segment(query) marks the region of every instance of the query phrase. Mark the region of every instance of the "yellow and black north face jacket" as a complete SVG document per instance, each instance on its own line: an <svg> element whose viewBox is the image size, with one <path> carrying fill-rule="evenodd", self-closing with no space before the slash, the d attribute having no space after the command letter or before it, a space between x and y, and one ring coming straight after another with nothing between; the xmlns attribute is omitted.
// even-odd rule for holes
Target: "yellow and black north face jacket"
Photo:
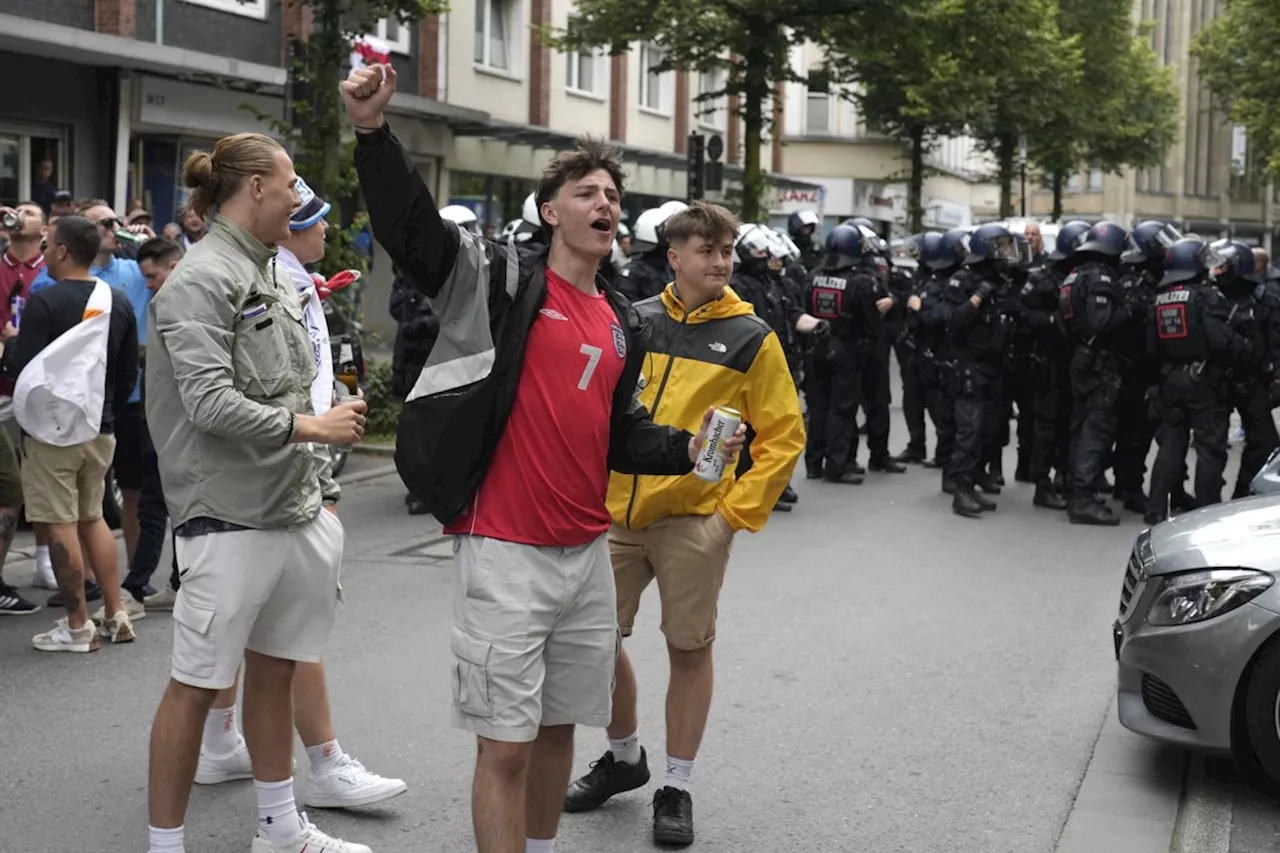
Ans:
<svg viewBox="0 0 1280 853"><path fill-rule="evenodd" d="M671 284L660 295L635 303L643 329L635 342L646 351L642 367L640 400L656 422L696 431L708 407L725 406L738 410L756 434L751 446L752 469L737 481L729 468L719 483L707 483L691 473L681 476L611 475L607 503L614 522L630 529L642 529L667 516L708 515L718 509L735 530L760 531L789 480L805 445L805 433L798 395L778 336L728 287L722 298L687 312Z"/></svg>

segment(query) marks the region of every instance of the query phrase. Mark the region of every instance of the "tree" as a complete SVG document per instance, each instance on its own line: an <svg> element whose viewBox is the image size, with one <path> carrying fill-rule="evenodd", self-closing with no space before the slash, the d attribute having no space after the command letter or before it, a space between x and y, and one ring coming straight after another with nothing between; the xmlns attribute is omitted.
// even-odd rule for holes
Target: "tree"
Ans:
<svg viewBox="0 0 1280 853"><path fill-rule="evenodd" d="M896 0L796 0L788 3L775 0L658 0L648 5L630 0L579 0L566 28L542 33L544 42L561 51L605 49L612 55L626 54L636 42L650 42L664 50L664 60L652 70L727 71L725 85L719 90L701 93L699 101L737 95L739 107L730 120L742 119L744 126L744 175L741 214L746 222L760 218L764 179L759 152L769 117L764 110L776 83L807 80L792 70L789 59L790 48L820 34L825 20L863 7L891 8Z"/></svg>
<svg viewBox="0 0 1280 853"><path fill-rule="evenodd" d="M1200 59L1200 74L1217 102L1226 112L1230 120L1245 127L1250 147L1271 178L1280 177L1280 53L1275 49L1280 40L1280 19L1273 0L1227 0L1223 13L1204 28L1197 36L1191 52Z"/></svg>
<svg viewBox="0 0 1280 853"><path fill-rule="evenodd" d="M1162 163L1175 138L1178 96L1171 69L1160 66L1148 42L1149 29L1143 25L1135 30L1128 8L1111 0L1059 0L1058 28L1067 37L1077 37L1081 46L1080 79L1076 86L1060 91L1060 100L1054 105L1038 134L1029 141L1030 156L1050 179L1054 195L1052 218L1062 218L1062 192L1067 177L1083 165L1117 173L1124 167L1150 167Z"/></svg>
<svg viewBox="0 0 1280 853"><path fill-rule="evenodd" d="M962 5L952 0L904 0L888 9L862 10L831 20L823 33L829 65L839 81L853 85L844 94L856 102L866 123L909 145L908 208L910 230L914 233L923 229L923 186L925 175L925 158L940 137L961 134L975 114L973 105L982 101L989 78L966 75L959 57L952 50L955 32L962 26Z"/></svg>
<svg viewBox="0 0 1280 853"><path fill-rule="evenodd" d="M334 228L330 229L324 260L317 265L317 270L326 276L348 268L366 270L365 260L355 247L355 235L363 222L354 214L358 185L352 153L354 140L346 124L338 85L346 75L354 42L361 35L374 32L381 18L394 18L405 26L418 20L422 15L447 9L446 0L283 0L288 3L301 3L311 9L314 25L309 39L295 41L290 71L292 88L287 121L259 114L279 135L291 141L296 170L319 196L333 203ZM349 289L334 296L345 301L356 296Z"/></svg>
<svg viewBox="0 0 1280 853"><path fill-rule="evenodd" d="M1022 140L1029 140L1049 131L1050 120L1058 115L1057 106L1079 82L1082 62L1079 36L1064 37L1058 26L1056 0L956 0L960 22L955 47L963 76L980 81L980 91L988 93L984 102L974 105L975 118L970 129L981 146L995 155L1000 189L1000 217L1013 217L1012 185Z"/></svg>

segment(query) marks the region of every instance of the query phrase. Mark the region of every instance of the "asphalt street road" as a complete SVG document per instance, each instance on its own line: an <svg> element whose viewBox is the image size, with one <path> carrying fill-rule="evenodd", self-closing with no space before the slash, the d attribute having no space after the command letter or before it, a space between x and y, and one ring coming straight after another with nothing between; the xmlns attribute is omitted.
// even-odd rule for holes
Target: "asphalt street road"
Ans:
<svg viewBox="0 0 1280 853"><path fill-rule="evenodd" d="M801 503L756 536L738 536L721 604L715 705L693 780L699 850L912 853L1053 853L1114 693L1111 634L1125 560L1141 522L1132 515L1116 530L1071 527L1063 514L1032 508L1029 485L1006 488L997 512L976 522L954 517L933 473L915 467L906 475L870 475L860 488L796 481ZM348 531L342 607L328 657L333 709L342 745L376 772L405 778L410 792L382 806L356 812L311 814L320 827L385 853L471 850L469 790L474 744L449 726L451 546L431 520L406 516L399 479L389 476L347 486L341 512ZM138 623L138 642L85 656L33 652L29 636L46 628L51 614L0 620L0 852L39 853L83 849L140 853L146 847L146 768L148 729L168 672L171 617L159 612ZM560 853L649 851L651 788L620 797L596 814L564 816ZM195 790L187 823L188 853L247 850L254 828L254 794L249 782ZM641 736L660 779L666 664L654 593L647 595L630 648L641 686ZM580 772L604 750L603 732L582 729L574 768ZM7 579L26 585L30 572L10 566Z"/></svg>

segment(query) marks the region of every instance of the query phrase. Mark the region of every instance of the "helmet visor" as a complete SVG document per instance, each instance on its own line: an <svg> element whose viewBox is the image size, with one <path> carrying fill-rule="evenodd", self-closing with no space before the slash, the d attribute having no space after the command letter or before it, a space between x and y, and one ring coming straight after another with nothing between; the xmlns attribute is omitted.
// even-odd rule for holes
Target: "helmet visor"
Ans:
<svg viewBox="0 0 1280 853"><path fill-rule="evenodd" d="M1174 244L1184 237L1177 228L1170 224L1166 224L1150 238L1153 245L1157 245L1163 249L1171 248Z"/></svg>

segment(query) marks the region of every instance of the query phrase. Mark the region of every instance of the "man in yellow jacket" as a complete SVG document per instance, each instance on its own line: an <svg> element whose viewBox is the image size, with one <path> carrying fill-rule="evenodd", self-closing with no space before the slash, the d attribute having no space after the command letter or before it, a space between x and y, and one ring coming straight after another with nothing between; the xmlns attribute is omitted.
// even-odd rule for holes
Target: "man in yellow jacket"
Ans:
<svg viewBox="0 0 1280 853"><path fill-rule="evenodd" d="M639 342L647 350L640 399L655 418L674 426L697 428L709 407L724 406L738 410L755 431L751 469L736 479L731 465L718 483L708 483L693 474L675 477L611 475L607 502L613 522L609 540L617 590L620 635L629 637L643 592L651 580L657 580L671 669L666 708L667 754L666 779L654 799L654 840L660 844L689 845L694 839L689 777L709 713L713 681L712 644L714 640L718 599L735 532L762 530L805 448L805 435L800 404L782 346L775 333L728 287L738 222L722 207L697 201L665 222L669 261L677 279L658 296L635 303L645 330ZM566 812L594 810L615 794L644 786L651 776L637 733L637 685L634 671L624 651L618 659L608 750L587 775L571 784L566 797Z"/></svg>

